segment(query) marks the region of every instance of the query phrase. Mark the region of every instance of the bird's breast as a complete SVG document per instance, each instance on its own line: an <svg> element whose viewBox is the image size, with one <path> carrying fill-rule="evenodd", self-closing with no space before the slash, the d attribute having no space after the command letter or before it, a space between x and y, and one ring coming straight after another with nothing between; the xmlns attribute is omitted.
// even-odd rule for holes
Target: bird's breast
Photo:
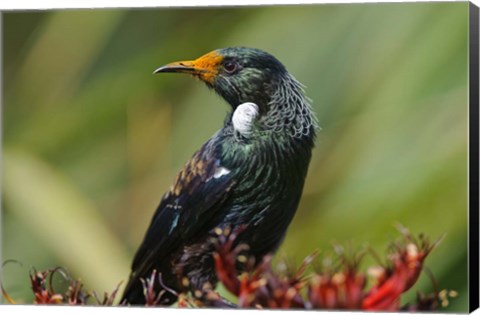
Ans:
<svg viewBox="0 0 480 315"><path fill-rule="evenodd" d="M266 231L276 228L282 234L286 229L297 207L301 193L310 158L311 148L279 141L265 141L261 142L245 144L243 148L239 147L234 154L235 165L225 167L234 170L237 183L230 199L230 203L221 220L221 225L226 226L248 225L253 230L260 230L267 227Z"/></svg>

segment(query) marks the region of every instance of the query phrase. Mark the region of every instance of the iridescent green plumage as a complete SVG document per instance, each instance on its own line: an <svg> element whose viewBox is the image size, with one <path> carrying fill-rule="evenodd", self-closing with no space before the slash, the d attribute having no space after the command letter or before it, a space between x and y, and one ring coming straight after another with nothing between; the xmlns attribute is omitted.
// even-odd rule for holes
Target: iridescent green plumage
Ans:
<svg viewBox="0 0 480 315"><path fill-rule="evenodd" d="M216 228L233 228L241 225L246 227L237 240L249 245L249 254L255 256L257 261L278 248L294 215L300 199L310 159L317 126L315 117L300 85L273 56L258 49L237 47L222 49L212 52L193 61L174 63L160 68L155 72L180 72L194 74L225 99L232 106L232 112L226 118L223 126L191 159L177 177L170 191L164 195L132 264L132 273L124 294L124 300L131 304L145 304L140 279L149 276L153 269L161 272L165 285L178 291L181 287L179 277L187 276L191 290L201 289L208 282L215 286L216 280L212 256L213 246L210 240ZM240 110L239 105L248 102L256 103L259 115L240 117L248 120L248 134L232 122L233 113ZM162 302L166 304L174 303L175 297L170 294L165 294Z"/></svg>

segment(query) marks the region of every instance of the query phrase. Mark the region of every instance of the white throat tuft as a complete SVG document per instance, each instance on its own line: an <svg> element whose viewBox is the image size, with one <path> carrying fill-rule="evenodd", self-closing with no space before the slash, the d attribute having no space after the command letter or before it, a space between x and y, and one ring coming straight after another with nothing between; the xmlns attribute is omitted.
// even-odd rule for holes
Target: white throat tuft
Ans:
<svg viewBox="0 0 480 315"><path fill-rule="evenodd" d="M253 124L259 113L258 106L254 103L249 102L238 105L232 116L232 121L234 129L243 136L248 137L251 133Z"/></svg>

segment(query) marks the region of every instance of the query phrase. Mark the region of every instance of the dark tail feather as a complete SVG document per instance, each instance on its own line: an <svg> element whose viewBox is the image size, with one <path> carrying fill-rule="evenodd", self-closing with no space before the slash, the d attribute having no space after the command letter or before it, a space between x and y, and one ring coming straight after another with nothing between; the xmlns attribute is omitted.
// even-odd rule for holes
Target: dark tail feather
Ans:
<svg viewBox="0 0 480 315"><path fill-rule="evenodd" d="M143 287L141 282L139 280L137 285L132 286L130 282L123 294L121 301L121 304L134 305L144 305L146 304L146 300L145 295L143 291Z"/></svg>

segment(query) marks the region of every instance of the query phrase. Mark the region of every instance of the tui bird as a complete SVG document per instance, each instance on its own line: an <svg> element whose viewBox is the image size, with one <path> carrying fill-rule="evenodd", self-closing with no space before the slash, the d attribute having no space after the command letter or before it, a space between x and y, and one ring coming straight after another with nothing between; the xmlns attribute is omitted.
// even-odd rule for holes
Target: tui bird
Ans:
<svg viewBox="0 0 480 315"><path fill-rule="evenodd" d="M211 240L217 230L242 226L243 230L236 241L248 244L250 254L259 263L263 256L273 252L278 248L295 213L301 196L314 142L317 126L317 121L301 85L275 57L259 49L240 47L213 50L195 60L170 63L155 70L154 73L185 73L197 77L227 101L232 110L226 117L222 128L213 135L193 156L179 173L169 191L163 196L133 261L131 274L122 299L126 304L146 304L141 279L149 277L154 269L160 272L164 286L179 292L186 283L190 291L200 290L208 283L215 287L217 281L212 254L215 248ZM177 297L168 290L161 298L160 304L173 304ZM157 285L154 290L161 291L161 287Z"/></svg>

